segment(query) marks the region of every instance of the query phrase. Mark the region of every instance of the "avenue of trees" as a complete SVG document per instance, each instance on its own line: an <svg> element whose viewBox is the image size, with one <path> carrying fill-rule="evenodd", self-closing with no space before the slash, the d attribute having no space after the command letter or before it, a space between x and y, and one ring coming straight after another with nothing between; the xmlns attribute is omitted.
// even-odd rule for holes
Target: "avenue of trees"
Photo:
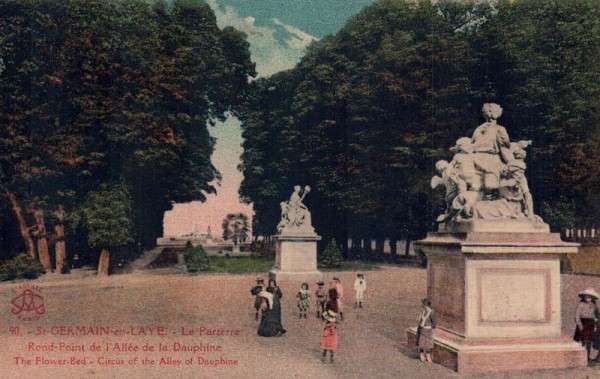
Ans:
<svg viewBox="0 0 600 379"><path fill-rule="evenodd" d="M22 251L39 260L46 270L62 266L65 257L78 253L81 259L95 262L100 252L128 244L135 246L151 245L162 232L163 213L174 203L205 199L205 195L216 191L209 183L221 176L209 160L215 146L207 128L230 113L236 115L248 85L248 78L255 75L245 36L232 28L218 29L213 11L201 0L148 1L138 0L0 0L0 231L1 258L6 259ZM85 256L91 250L95 255Z"/></svg>
<svg viewBox="0 0 600 379"><path fill-rule="evenodd" d="M254 81L241 118L245 143L240 169L245 176L239 194L244 201L254 204L253 234L273 235L280 216L279 204L296 184L307 185L314 189L307 203L316 230L328 241L332 238L341 241L377 240L373 258L382 253L384 239L396 240L421 238L435 227L432 220L443 211L443 191L432 191L429 185L436 160L452 158L448 150L460 136L471 136L474 128L482 122L481 109L483 102L498 102L505 110L499 122L507 128L512 140L533 139L527 158L527 173L537 212L553 229L595 223L600 215L600 7L597 0L550 1L546 0L499 1L496 5L441 1L434 5L429 2L382 0L363 10L338 33L312 45L296 68ZM356 252L342 244L345 256ZM393 252L404 247L391 246Z"/></svg>
<svg viewBox="0 0 600 379"><path fill-rule="evenodd" d="M341 241L344 257L357 253L359 240L377 240L371 259L382 255L384 239L410 241L424 236L444 207L442 191L432 191L429 185L435 161L450 158L449 149L459 137L469 136L480 122L483 102L498 102L505 110L499 122L506 127L513 140L532 139L527 158L527 173L536 211L555 231L563 227L591 225L600 217L600 10L598 0L517 0L473 5L468 2L381 0L359 13L338 33L312 45L296 68L250 82L255 73L244 34L229 27L218 29L213 11L202 0L0 0L0 261L24 252L47 269L63 270L66 261L77 252L83 262L96 262L102 250L104 271L110 252L124 246L149 246L161 235L163 214L175 202L202 200L216 189L209 183L221 176L210 161L214 146L207 127L231 114L241 119L245 142L240 168L245 178L240 189L241 200L254 204L252 234L273 236L281 216L280 204L295 185L309 185L313 190L306 200L315 228L325 241ZM356 245L347 252L348 236Z"/></svg>

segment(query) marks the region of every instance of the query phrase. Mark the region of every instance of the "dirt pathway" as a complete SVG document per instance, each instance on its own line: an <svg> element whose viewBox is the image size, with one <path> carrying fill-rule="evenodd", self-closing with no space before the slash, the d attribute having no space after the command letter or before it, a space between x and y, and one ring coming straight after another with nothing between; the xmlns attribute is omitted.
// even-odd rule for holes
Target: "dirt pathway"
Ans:
<svg viewBox="0 0 600 379"><path fill-rule="evenodd" d="M0 283L0 301L4 316L0 318L1 378L200 378L456 378L461 376L441 366L422 364L415 357L412 347L405 346L405 329L414 324L419 311L419 301L426 293L426 270L411 268L385 267L381 271L365 272L369 285L364 309L352 308L352 285L356 272L338 272L345 289L345 321L339 325L340 348L333 364L321 364L318 344L323 324L313 316L307 319L298 318L295 297L301 282L280 282L284 294L282 318L288 332L284 337L264 338L255 335L258 324L253 318L252 297L249 292L256 275L154 275L152 270L136 271L138 273L99 278L82 275L47 276L27 284L39 286L44 297L45 313L36 321L22 321L10 312L12 299L24 290L16 283ZM576 292L591 285L600 290L600 278L563 276L563 330L570 335L574 327L573 312L577 302ZM599 368L585 368L574 370L548 371L490 375L490 378L582 378L600 376ZM90 351L91 344L97 344L101 351ZM182 347L204 351L182 351ZM330 280L334 273L327 273L326 280Z"/></svg>

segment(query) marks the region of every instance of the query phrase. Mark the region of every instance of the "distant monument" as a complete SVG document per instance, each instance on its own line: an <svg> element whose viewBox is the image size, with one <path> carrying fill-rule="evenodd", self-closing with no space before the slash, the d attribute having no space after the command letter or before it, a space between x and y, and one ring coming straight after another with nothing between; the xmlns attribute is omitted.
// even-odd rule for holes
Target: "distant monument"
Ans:
<svg viewBox="0 0 600 379"><path fill-rule="evenodd" d="M184 246L189 241L196 245L201 244L205 247L212 245L216 245L212 235L210 226L208 226L206 233L200 232L199 226L195 224L192 232L179 235L180 236L171 236L161 237L157 238L157 246Z"/></svg>
<svg viewBox="0 0 600 379"><path fill-rule="evenodd" d="M197 243L201 243L212 242L213 235L212 237L210 226L208 226L207 231L206 233L201 233L198 224L195 224L194 227L193 231L190 233L184 234L178 237L178 238L182 239L186 239L186 238L191 241Z"/></svg>
<svg viewBox="0 0 600 379"><path fill-rule="evenodd" d="M311 214L303 203L304 198L311 190L309 186L302 187L296 184L288 202L281 202L281 220L277 227L278 233L275 237L276 241L276 263L268 275L277 280L318 280L322 279L322 273L317 270L317 242L322 238L316 234L312 224Z"/></svg>
<svg viewBox="0 0 600 379"><path fill-rule="evenodd" d="M545 369L587 366L587 352L569 337L561 335L561 294L560 259L563 254L577 252L578 244L562 242L558 233L550 233L549 228L534 212L533 201L525 175L526 165L524 161L530 141L511 142L506 129L496 122L503 112L499 104L485 103L482 110L485 121L474 131L473 136L460 138L451 150L455 154L450 162L442 160L435 164L439 175L432 178L431 187L445 186L446 210L437 218L438 232L428 234L426 239L415 243L415 248L428 256L428 296L436 313L438 327L434 331L434 361L460 372L473 373L491 371ZM416 328L407 330L409 343L415 344Z"/></svg>

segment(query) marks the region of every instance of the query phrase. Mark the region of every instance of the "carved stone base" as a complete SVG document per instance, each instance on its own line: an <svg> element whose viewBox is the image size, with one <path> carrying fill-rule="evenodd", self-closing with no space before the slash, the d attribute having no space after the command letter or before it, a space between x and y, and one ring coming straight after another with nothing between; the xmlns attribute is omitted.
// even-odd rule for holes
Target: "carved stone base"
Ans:
<svg viewBox="0 0 600 379"><path fill-rule="evenodd" d="M569 337L550 339L466 339L446 331L435 329L434 334L434 343L433 358L434 362L461 373L479 373L524 370L557 369L580 367L587 367L587 353L584 348ZM409 328L406 333L409 346L415 346L416 328Z"/></svg>
<svg viewBox="0 0 600 379"><path fill-rule="evenodd" d="M277 280L305 280L310 281L322 279L322 273L317 270L317 242L322 238L318 235L306 236L290 236L280 235L276 237L276 262L269 274L269 278L273 278Z"/></svg>
<svg viewBox="0 0 600 379"><path fill-rule="evenodd" d="M578 244L561 242L559 234L532 232L513 232L512 228L500 222L496 226L497 232L429 233L426 239L415 243L415 249L425 253L428 259L428 295L435 313L437 327L434 333L435 361L460 372L474 372L560 368L586 366L587 358L585 349L562 335L560 258L565 254L577 252ZM414 331L409 330L408 339L414 343ZM486 223L486 228L494 225ZM471 226L482 226L475 223Z"/></svg>

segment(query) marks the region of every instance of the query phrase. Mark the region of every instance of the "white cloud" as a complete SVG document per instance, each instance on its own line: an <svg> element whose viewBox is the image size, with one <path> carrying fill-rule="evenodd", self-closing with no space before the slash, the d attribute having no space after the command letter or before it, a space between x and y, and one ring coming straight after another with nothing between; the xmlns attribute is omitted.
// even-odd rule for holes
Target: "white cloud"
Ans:
<svg viewBox="0 0 600 379"><path fill-rule="evenodd" d="M253 215L252 206L239 203L238 190L243 177L242 173L237 171L237 166L240 162L239 156L242 152L242 140L239 120L230 117L223 123L219 123L216 128L209 128L211 135L217 139L216 147L211 160L222 176L217 195L208 195L205 203L195 202L183 204L176 204L173 210L165 213L163 225L164 236L176 236L191 232L196 224L203 232L209 225L214 235L219 235L221 220L230 212L244 212L249 215ZM304 54L307 46L318 39L297 28L283 23L277 19L270 20L273 27L257 27L255 18L251 16L243 18L239 16L234 8L228 6L223 9L219 7L216 0L206 0L216 14L218 27L231 26L247 34L251 53L259 76L264 77L294 67ZM276 38L276 33L282 33L286 35L283 43Z"/></svg>
<svg viewBox="0 0 600 379"><path fill-rule="evenodd" d="M256 69L260 77L268 76L280 71L292 68L301 58L304 54L307 46L318 39L293 26L284 24L280 20L276 19L271 20L274 27L257 26L255 18L251 16L242 18L233 7L227 6L223 8L219 7L217 0L208 0L207 2L211 7L215 13L219 27L231 26L247 34L253 61L256 63ZM280 27L289 33L284 45L274 36L277 31L276 27Z"/></svg>
<svg viewBox="0 0 600 379"><path fill-rule="evenodd" d="M282 23L279 19L273 18L272 20L275 25L281 26L287 31L291 34L290 38L285 40L291 48L298 49L304 49L308 46L313 42L317 41L319 40L315 37L293 26Z"/></svg>

